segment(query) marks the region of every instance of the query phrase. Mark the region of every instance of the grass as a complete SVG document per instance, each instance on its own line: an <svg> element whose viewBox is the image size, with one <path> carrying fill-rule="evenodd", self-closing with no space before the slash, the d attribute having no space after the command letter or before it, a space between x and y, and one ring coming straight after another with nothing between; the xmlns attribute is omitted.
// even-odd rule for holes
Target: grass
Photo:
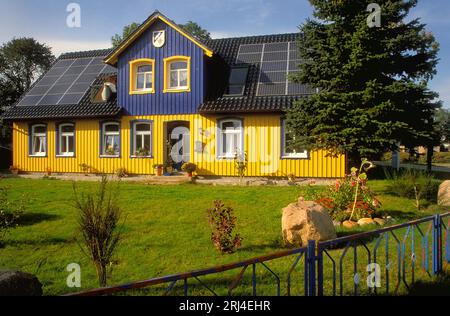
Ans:
<svg viewBox="0 0 450 316"><path fill-rule="evenodd" d="M281 235L281 209L296 200L301 193L299 187L235 187L190 185L168 186L152 186L141 184L122 183L119 199L124 214L123 239L119 246L109 284L120 284L238 261L283 250ZM65 269L71 263L80 263L82 276L82 290L97 288L95 270L80 250L77 240L77 212L73 207L72 182L53 180L2 179L0 184L10 187L10 197L17 201L23 198L27 201L27 210L18 227L7 236L6 247L0 250L0 267L20 270L36 274L43 284L45 295L57 295L81 290L67 289L66 280L69 274ZM238 221L238 229L243 239L243 247L234 255L221 255L212 247L206 213L215 199L221 199L228 205L234 208ZM379 195L383 205L382 212L389 214L401 222L443 211L431 203L421 212L414 211L414 201L392 196L386 193L386 181L373 181L372 186ZM210 286L222 294L227 294L227 289L239 272L238 270L204 278ZM257 266L258 294L276 295L276 286L273 277L261 266ZM271 269L278 273L282 280L282 295L286 294L286 273L295 261L293 256L268 263ZM293 276L293 294L302 294L302 261ZM240 295L251 294L249 270L233 293ZM345 272L346 293L353 289L351 282L353 263L352 256L345 256L344 261L349 267ZM76 183L81 191L95 190L96 183ZM209 293L198 286L193 285L190 293L205 295ZM331 255L338 259L343 249L330 250ZM331 262L325 260L326 275L331 273ZM362 258L358 263L358 271L366 271ZM327 277L325 283L328 292L331 288L331 278ZM175 294L182 294L182 286L173 288ZM369 240L369 247L373 247L375 241ZM390 245L394 250L396 245L391 240ZM339 231L341 236L351 232ZM157 294L152 289L146 294ZM423 280L427 280L426 272Z"/></svg>

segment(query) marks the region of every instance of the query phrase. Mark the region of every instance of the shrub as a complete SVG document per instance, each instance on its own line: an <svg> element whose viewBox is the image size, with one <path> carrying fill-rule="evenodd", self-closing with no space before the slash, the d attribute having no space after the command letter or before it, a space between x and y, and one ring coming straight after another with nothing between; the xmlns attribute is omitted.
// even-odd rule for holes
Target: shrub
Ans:
<svg viewBox="0 0 450 316"><path fill-rule="evenodd" d="M18 221L23 213L24 211L24 207L22 202L13 203L9 200L8 193L8 189L5 187L0 187L0 248L3 244L3 241L5 237L9 230L18 226Z"/></svg>
<svg viewBox="0 0 450 316"><path fill-rule="evenodd" d="M407 169L400 172L393 171L391 172L386 171L386 177L389 181L387 188L388 192L394 195L415 200L415 205L418 211L421 207L421 200L425 199L426 200L432 202L436 201L439 188L439 182L435 180L433 176L423 171L412 169Z"/></svg>
<svg viewBox="0 0 450 316"><path fill-rule="evenodd" d="M100 287L106 286L108 274L108 267L112 267L112 259L119 242L121 235L118 229L118 225L121 215L120 209L116 202L117 192L109 188L106 176L103 176L98 192L94 194L78 195L75 183L73 185L75 204L76 209L79 210L79 228L83 237L83 244L80 244L82 250L90 259L95 266Z"/></svg>
<svg viewBox="0 0 450 316"><path fill-rule="evenodd" d="M241 246L242 240L239 234L233 234L236 227L237 218L233 214L233 209L229 207L225 207L222 201L215 201L213 209L208 210L208 217L210 225L212 230L211 239L216 249L223 253L233 253Z"/></svg>
<svg viewBox="0 0 450 316"><path fill-rule="evenodd" d="M185 163L184 165L183 163L181 170L182 168L182 171L186 172L191 174L197 170L197 166L195 164L191 163Z"/></svg>
<svg viewBox="0 0 450 316"><path fill-rule="evenodd" d="M248 168L248 156L246 152L245 152L242 154L236 153L234 159L234 163L236 172L239 178L240 183L242 183L245 176L246 172Z"/></svg>
<svg viewBox="0 0 450 316"><path fill-rule="evenodd" d="M127 171L125 168L118 168L115 173L118 178L124 178L128 176Z"/></svg>

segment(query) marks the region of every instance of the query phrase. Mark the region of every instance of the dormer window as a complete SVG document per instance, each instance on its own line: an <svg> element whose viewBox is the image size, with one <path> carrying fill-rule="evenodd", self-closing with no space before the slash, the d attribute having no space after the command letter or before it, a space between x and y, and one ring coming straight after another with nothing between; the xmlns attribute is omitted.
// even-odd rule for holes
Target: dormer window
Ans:
<svg viewBox="0 0 450 316"><path fill-rule="evenodd" d="M190 57L182 56L175 56L164 59L164 93L177 92L190 92Z"/></svg>
<svg viewBox="0 0 450 316"><path fill-rule="evenodd" d="M154 67L154 59L139 59L130 62L130 94L141 94L154 93L154 81L155 76Z"/></svg>
<svg viewBox="0 0 450 316"><path fill-rule="evenodd" d="M249 69L248 66L238 66L231 68L231 69L229 81L229 86L228 90L227 95L234 96L241 96L244 94L244 90L245 88Z"/></svg>

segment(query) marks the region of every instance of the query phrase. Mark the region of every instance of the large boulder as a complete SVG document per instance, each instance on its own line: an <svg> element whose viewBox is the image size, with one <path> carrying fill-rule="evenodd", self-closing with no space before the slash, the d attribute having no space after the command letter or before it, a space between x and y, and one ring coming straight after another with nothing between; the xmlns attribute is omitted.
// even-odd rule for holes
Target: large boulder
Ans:
<svg viewBox="0 0 450 316"><path fill-rule="evenodd" d="M39 281L35 276L30 274L17 271L5 270L0 270L0 296L42 296L43 292L42 289L42 285Z"/></svg>
<svg viewBox="0 0 450 316"><path fill-rule="evenodd" d="M438 203L440 206L444 206L449 207L450 205L450 180L446 180L440 185L438 193Z"/></svg>
<svg viewBox="0 0 450 316"><path fill-rule="evenodd" d="M309 240L322 241L333 239L337 237L335 228L332 220L325 208L314 202L310 201L305 201L301 198L297 203L293 203L283 209L282 226L283 238L286 246L297 247L301 247L306 246Z"/></svg>

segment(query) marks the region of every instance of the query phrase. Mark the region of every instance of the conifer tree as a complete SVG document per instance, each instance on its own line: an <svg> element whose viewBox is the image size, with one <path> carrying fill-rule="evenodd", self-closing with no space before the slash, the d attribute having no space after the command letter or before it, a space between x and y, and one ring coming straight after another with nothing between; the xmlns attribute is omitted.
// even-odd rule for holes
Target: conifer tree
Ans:
<svg viewBox="0 0 450 316"><path fill-rule="evenodd" d="M299 72L291 77L293 81L305 83L319 89L318 93L295 103L287 113L288 127L295 136L295 141L290 145L301 146L310 150L324 149L336 154L346 153L351 163L357 163L363 157L373 158L385 151L396 149L398 142L408 147L435 144L436 138L433 116L441 104L435 101L437 94L428 89L428 83L436 73L437 58L439 46L434 37L419 19L411 19L407 16L417 4L417 0L309 0L314 9L314 17L309 19L300 27L302 35L298 48L303 62L299 67ZM379 27L373 25L368 7L371 2L377 2L380 8L381 18Z"/></svg>

